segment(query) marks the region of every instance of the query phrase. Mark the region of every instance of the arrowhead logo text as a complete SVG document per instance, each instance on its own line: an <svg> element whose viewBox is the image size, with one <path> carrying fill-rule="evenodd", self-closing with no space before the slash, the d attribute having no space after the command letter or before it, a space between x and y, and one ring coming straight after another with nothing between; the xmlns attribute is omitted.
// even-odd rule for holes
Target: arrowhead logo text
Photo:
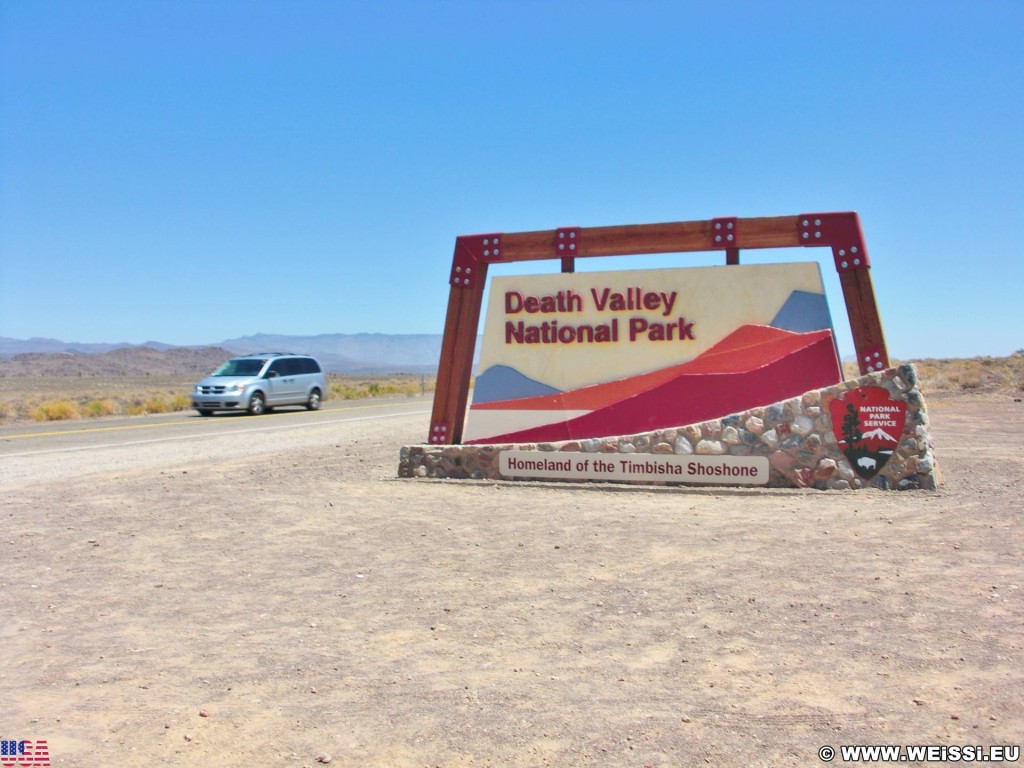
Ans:
<svg viewBox="0 0 1024 768"><path fill-rule="evenodd" d="M904 426L906 414L906 403L892 399L888 391L879 387L862 387L851 391L831 402L829 406L835 435L843 452L858 475L869 480L877 474L891 457L899 442Z"/></svg>

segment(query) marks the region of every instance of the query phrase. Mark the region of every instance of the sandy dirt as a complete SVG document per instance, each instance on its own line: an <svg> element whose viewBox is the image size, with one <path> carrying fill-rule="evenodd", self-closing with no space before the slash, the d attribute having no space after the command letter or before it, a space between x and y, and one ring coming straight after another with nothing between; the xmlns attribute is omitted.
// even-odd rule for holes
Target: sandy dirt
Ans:
<svg viewBox="0 0 1024 768"><path fill-rule="evenodd" d="M396 479L399 446L423 439L423 417L361 427L329 446L292 449L282 461L251 455L211 466L179 463L21 485L0 491L0 645L1 739L47 740L52 765L91 766L816 766L819 746L858 744L1020 744L1024 737L1024 406L1005 396L929 398L933 435L944 483L938 492L711 490Z"/></svg>

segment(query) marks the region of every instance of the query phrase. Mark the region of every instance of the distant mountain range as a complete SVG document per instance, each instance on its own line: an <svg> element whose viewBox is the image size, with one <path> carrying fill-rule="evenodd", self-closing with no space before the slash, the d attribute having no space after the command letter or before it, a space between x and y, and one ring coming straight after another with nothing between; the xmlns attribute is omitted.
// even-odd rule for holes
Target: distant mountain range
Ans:
<svg viewBox="0 0 1024 768"><path fill-rule="evenodd" d="M259 352L290 352L310 354L318 358L327 371L338 373L436 373L443 336L439 334L390 334L362 333L358 334L325 334L313 336L295 336L268 334L258 334L201 345L184 347L153 341L142 344L116 343L75 343L46 338L16 339L0 337L0 359L9 359L21 355L100 355L118 350L142 348L164 352L185 349L219 348L235 355Z"/></svg>

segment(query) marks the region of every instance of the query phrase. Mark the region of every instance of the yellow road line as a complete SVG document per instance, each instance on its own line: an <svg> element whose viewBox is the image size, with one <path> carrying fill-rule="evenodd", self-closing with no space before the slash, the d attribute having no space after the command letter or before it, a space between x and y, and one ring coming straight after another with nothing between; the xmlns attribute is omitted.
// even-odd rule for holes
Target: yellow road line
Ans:
<svg viewBox="0 0 1024 768"><path fill-rule="evenodd" d="M64 430L51 432L35 433L5 436L0 436L0 440L13 440L27 438L52 437L56 436L81 434L98 432L117 431L139 429L153 428L178 425L180 422L163 422L165 423L151 424L128 425L115 427L102 427L72 430Z"/></svg>
<svg viewBox="0 0 1024 768"><path fill-rule="evenodd" d="M0 435L0 441L13 440L29 438L54 437L101 432L143 429L194 424L194 421L177 421L152 424L127 425L112 427L100 427L71 430L61 430L49 432L23 434L17 435ZM381 404L332 409L330 411L352 411L376 408L384 408L395 403ZM214 424L219 423L232 423L234 419L219 420L215 418L206 420L202 423ZM295 412L296 416L306 412ZM289 414L277 414L283 416Z"/></svg>

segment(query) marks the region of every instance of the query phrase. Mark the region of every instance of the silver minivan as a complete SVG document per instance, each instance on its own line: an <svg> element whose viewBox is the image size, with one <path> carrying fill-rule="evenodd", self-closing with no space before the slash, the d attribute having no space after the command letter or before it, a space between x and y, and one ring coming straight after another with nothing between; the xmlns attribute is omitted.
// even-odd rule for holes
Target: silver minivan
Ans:
<svg viewBox="0 0 1024 768"><path fill-rule="evenodd" d="M258 353L230 359L194 386L192 394L192 407L205 417L216 411L246 411L253 415L259 415L277 406L302 405L311 410L319 409L328 392L326 375L318 362L311 356L287 353Z"/></svg>

